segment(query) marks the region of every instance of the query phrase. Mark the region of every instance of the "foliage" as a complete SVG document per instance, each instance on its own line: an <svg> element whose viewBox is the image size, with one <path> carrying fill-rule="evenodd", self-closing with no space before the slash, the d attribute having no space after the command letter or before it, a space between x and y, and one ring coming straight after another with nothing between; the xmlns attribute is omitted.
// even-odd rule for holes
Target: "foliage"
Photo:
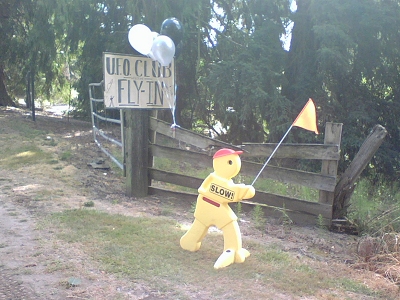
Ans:
<svg viewBox="0 0 400 300"><path fill-rule="evenodd" d="M213 49L217 54L209 68L209 75L204 79L204 83L209 89L212 104L202 106L212 111L214 120L220 121L227 132L223 138L233 143L250 142L262 142L267 138L269 131L286 124L288 120L286 111L290 105L280 94L279 90L282 85L285 53L280 40L280 35L284 33L284 25L281 20L285 16L287 8L272 1L268 2L259 1L241 2L231 6L222 1L217 4L224 12L214 15L218 19L223 30L217 34Z"/></svg>
<svg viewBox="0 0 400 300"><path fill-rule="evenodd" d="M283 88L283 94L299 108L305 103L308 97L314 98L319 109L319 120L322 125L327 121L343 123L342 156L341 171L345 168L354 157L364 139L375 124L381 124L388 130L389 134L381 148L371 163L369 170L371 176L382 174L391 179L398 177L400 157L400 149L397 145L400 137L399 128L395 121L400 112L398 83L399 77L398 61L399 57L399 31L400 9L397 1L386 1L370 0L361 2L356 0L344 1L327 1L298 1L298 10L293 16L294 23L292 45L286 67L287 86Z"/></svg>
<svg viewBox="0 0 400 300"><path fill-rule="evenodd" d="M398 178L400 165L400 130L397 120L400 115L399 89L400 41L399 36L400 8L397 0L352 0L328 1L297 0L297 11L291 12L289 8L292 1L282 0L140 0L136 1L116 0L42 0L38 1L20 0L0 0L2 9L0 16L0 105L10 105L12 99L25 97L25 76L29 70L35 73L36 95L41 100L66 101L71 99L71 86L80 93L75 105L83 115L89 113L88 83L102 81L102 53L106 51L133 54L137 54L128 43L127 33L134 24L142 23L159 32L163 19L176 16L184 25L184 39L177 47L176 71L177 93L176 120L179 125L202 132L207 128L213 136L232 143L278 141L309 98L313 98L318 108L319 128L327 122L342 122L343 127L341 172L345 169L354 157L364 139L375 124L382 124L389 133L364 175L373 178L381 174L390 180ZM302 129L293 128L286 141L303 142L322 142L322 135L317 136ZM283 49L281 39L292 20L294 24L290 50ZM158 114L164 119L172 120L169 111Z"/></svg>
<svg viewBox="0 0 400 300"><path fill-rule="evenodd" d="M266 220L262 206L256 205L253 208L252 215L252 219L254 223L255 228L263 232L265 229L266 224Z"/></svg>
<svg viewBox="0 0 400 300"><path fill-rule="evenodd" d="M349 217L353 222L359 226L359 231L363 234L368 234L374 236L381 236L387 232L400 232L400 200L399 183L395 182L391 184L381 180L372 185L368 180L364 179L358 183L351 200L352 205L350 206Z"/></svg>

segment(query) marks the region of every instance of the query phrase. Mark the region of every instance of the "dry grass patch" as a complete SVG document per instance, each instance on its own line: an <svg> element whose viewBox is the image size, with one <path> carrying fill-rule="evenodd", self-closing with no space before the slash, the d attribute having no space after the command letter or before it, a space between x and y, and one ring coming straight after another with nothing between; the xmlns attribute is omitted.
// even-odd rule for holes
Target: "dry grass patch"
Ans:
<svg viewBox="0 0 400 300"><path fill-rule="evenodd" d="M172 299L188 299L198 294L198 299L293 299L293 297L308 297L322 293L332 299L338 299L350 293L356 295L355 299L359 297L373 297L379 300L388 298L369 288L364 284L353 279L338 277L333 267L330 273L323 270L319 263L287 253L273 245L268 246L252 241L244 241L244 245L252 254L244 264L235 264L221 270L214 270L213 265L223 248L222 236L218 233L212 233L207 235L200 250L194 253L188 252L180 248L179 241L185 230L174 220L162 217L130 217L104 213L89 209L78 209L54 214L47 219L48 225L55 229L59 238L73 245L79 244L83 251L103 267L106 272L137 282L148 282L152 288L163 294L173 295Z"/></svg>

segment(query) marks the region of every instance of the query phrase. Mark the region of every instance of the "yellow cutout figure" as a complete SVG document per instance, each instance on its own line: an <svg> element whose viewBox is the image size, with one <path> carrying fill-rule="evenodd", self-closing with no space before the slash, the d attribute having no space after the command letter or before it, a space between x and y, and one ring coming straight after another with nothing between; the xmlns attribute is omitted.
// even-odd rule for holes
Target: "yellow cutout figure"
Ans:
<svg viewBox="0 0 400 300"><path fill-rule="evenodd" d="M208 175L198 190L199 194L197 198L196 208L194 214L195 219L189 230L181 237L180 244L183 249L190 251L195 251L199 250L202 240L207 233L209 227L213 225L222 230L224 239L224 250L214 265L215 269L223 268L234 263L242 263L251 254L246 249L242 248L242 240L237 217L228 204L251 198L255 195L255 190L253 186L242 184L235 184L232 179L238 174L241 168L241 160L239 156L244 151L236 151L224 148L217 151L213 157L213 164L214 172Z"/></svg>

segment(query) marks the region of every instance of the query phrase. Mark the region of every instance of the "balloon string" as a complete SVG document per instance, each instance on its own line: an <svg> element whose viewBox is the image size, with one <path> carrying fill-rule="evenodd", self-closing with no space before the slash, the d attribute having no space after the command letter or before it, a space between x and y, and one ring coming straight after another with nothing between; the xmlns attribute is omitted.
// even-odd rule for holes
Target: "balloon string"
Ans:
<svg viewBox="0 0 400 300"><path fill-rule="evenodd" d="M158 82L162 88L162 91L166 93L165 94L168 100L168 104L172 114L173 123L170 128L174 130L176 127L180 127L176 122L176 118L175 114L176 110L176 95L177 87L176 83L174 88L175 94L173 102L171 104L171 94L169 89L166 85L162 80L158 79ZM155 66L156 65L152 63L152 66L154 74L156 74ZM160 78L163 78L163 74L160 69ZM158 61L158 65L161 66L161 65Z"/></svg>
<svg viewBox="0 0 400 300"><path fill-rule="evenodd" d="M179 128L179 125L177 125L176 120L175 111L176 113L176 95L177 85L175 84L174 92L175 92L173 104L172 109L170 104L171 103L169 103L172 115L173 121L173 123L171 127L173 127L174 128L178 126Z"/></svg>

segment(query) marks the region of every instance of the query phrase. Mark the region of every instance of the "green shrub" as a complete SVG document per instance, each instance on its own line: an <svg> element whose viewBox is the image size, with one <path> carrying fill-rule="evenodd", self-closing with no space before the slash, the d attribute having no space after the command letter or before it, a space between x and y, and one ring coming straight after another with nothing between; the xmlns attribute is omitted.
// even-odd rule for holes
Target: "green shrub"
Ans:
<svg viewBox="0 0 400 300"><path fill-rule="evenodd" d="M361 179L357 185L351 199L349 210L348 217L359 226L360 233L367 233L371 235L382 235L383 233L396 231L397 233L400 229L400 192L398 183L389 183L382 181L372 184L368 179Z"/></svg>

